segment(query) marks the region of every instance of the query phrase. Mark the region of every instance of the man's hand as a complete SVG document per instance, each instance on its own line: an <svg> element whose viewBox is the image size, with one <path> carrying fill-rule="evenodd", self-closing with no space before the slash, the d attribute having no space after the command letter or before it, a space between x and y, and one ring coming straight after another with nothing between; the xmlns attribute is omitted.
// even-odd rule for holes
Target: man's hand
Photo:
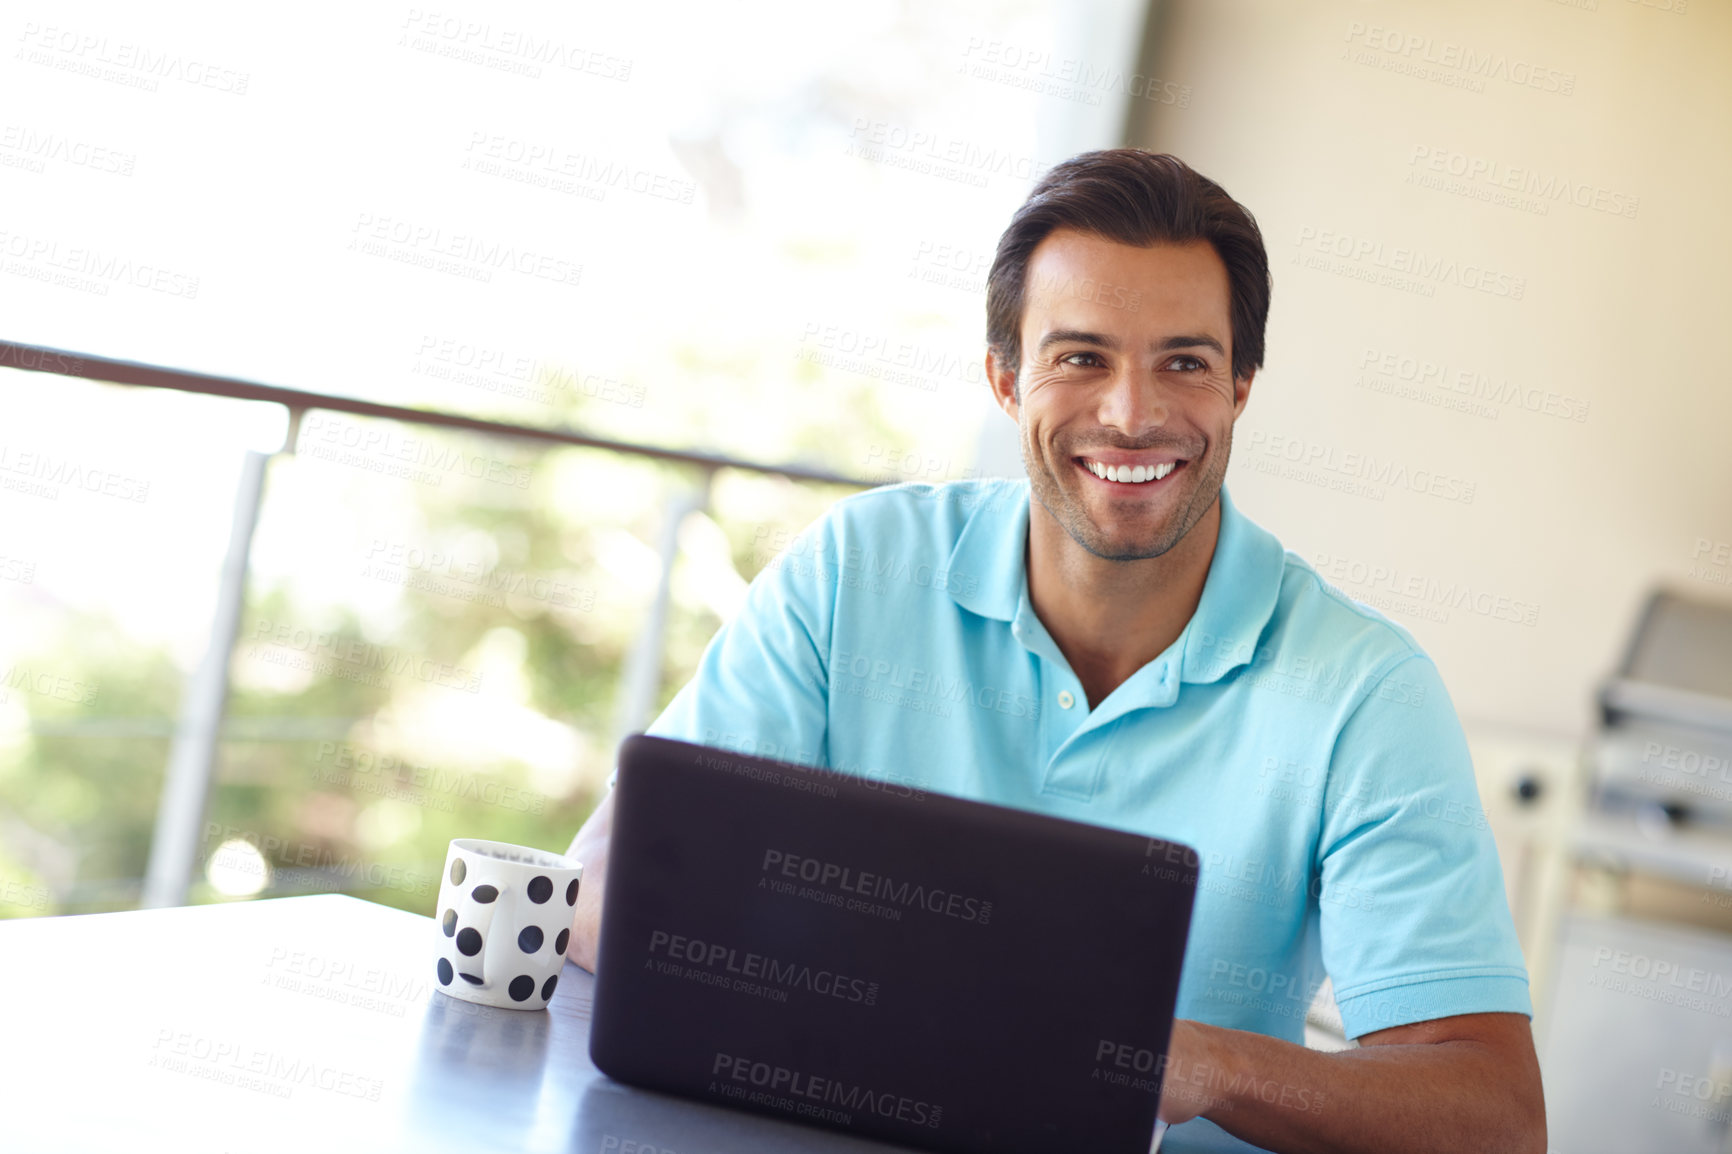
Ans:
<svg viewBox="0 0 1732 1154"><path fill-rule="evenodd" d="M1294 1154L1316 1151L1418 1154L1465 1151L1544 1154L1546 1130L1539 1070L1527 1018L1517 1013L1483 1013L1448 1017L1391 1028L1361 1036L1358 1049L1326 1054L1260 1034L1176 1020L1164 1070L1159 1117L1174 1125L1202 1115L1236 1136L1268 1150Z"/></svg>
<svg viewBox="0 0 1732 1154"><path fill-rule="evenodd" d="M570 854L584 865L577 903L573 912L572 933L565 955L581 967L593 973L596 967L603 894L610 837L613 793L610 791L592 813L572 843Z"/></svg>

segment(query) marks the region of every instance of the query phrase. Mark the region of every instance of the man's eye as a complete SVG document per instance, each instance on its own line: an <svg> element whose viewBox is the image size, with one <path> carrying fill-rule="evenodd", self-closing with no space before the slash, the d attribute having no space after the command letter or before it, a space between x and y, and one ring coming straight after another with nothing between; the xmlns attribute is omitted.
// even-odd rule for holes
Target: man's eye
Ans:
<svg viewBox="0 0 1732 1154"><path fill-rule="evenodd" d="M1190 356L1182 356L1169 363L1169 367L1177 368L1181 371L1188 371L1193 372L1204 371L1208 368L1207 364L1198 358Z"/></svg>
<svg viewBox="0 0 1732 1154"><path fill-rule="evenodd" d="M1099 354L1084 351L1065 355L1059 359L1061 364L1072 364L1078 367L1094 367L1100 363ZM1074 358L1092 358L1096 365L1080 364Z"/></svg>

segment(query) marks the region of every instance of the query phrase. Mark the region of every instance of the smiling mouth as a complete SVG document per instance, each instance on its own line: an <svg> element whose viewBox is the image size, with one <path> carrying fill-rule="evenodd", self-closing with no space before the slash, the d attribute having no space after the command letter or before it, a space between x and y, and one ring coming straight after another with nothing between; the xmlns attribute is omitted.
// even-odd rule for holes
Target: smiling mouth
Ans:
<svg viewBox="0 0 1732 1154"><path fill-rule="evenodd" d="M1161 481L1185 465L1185 461L1169 461L1144 464L1126 464L1110 465L1085 457L1075 459L1077 463L1102 481L1124 485L1146 485Z"/></svg>

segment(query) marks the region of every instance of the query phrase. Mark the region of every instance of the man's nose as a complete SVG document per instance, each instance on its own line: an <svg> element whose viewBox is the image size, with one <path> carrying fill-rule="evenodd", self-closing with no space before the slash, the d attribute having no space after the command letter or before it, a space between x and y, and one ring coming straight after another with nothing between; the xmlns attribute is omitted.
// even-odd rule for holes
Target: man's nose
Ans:
<svg viewBox="0 0 1732 1154"><path fill-rule="evenodd" d="M1168 422L1170 414L1170 397L1156 374L1145 370L1125 369L1116 374L1106 387L1097 416L1102 423L1134 436L1145 430L1163 426Z"/></svg>

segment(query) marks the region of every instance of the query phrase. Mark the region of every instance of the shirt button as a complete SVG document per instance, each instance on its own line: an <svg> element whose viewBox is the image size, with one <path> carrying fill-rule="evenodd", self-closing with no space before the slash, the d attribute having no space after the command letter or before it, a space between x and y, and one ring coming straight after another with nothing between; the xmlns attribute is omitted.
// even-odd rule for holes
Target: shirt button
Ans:
<svg viewBox="0 0 1732 1154"><path fill-rule="evenodd" d="M1060 691L1057 697L1058 703L1062 709L1071 709L1075 702L1075 697L1067 690Z"/></svg>

